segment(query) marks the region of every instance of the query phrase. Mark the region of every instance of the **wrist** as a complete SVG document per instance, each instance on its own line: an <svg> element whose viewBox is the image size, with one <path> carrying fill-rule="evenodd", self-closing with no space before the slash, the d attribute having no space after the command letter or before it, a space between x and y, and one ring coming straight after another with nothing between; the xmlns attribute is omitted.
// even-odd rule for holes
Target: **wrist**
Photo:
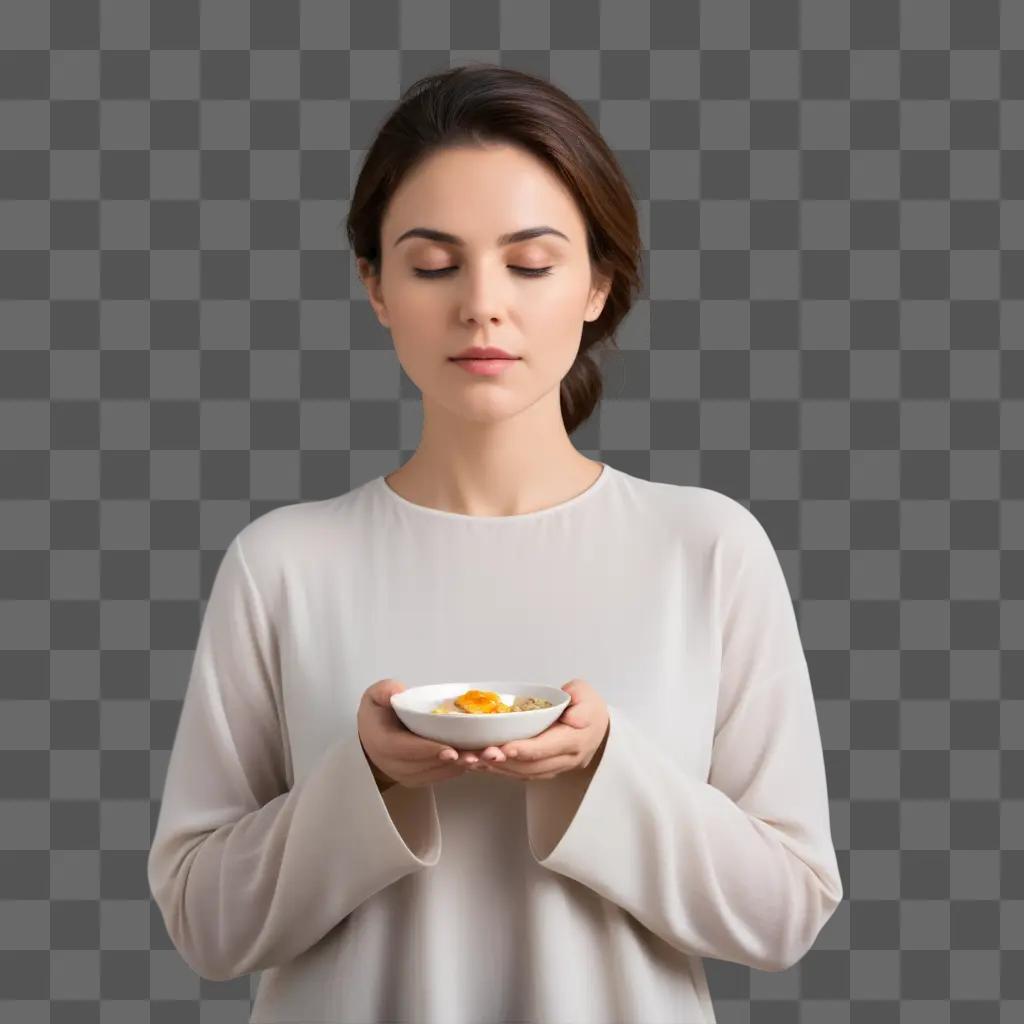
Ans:
<svg viewBox="0 0 1024 1024"><path fill-rule="evenodd" d="M596 770L600 763L606 747L610 730L610 720L606 726L604 735L601 742L597 748L587 767L592 771Z"/></svg>
<svg viewBox="0 0 1024 1024"><path fill-rule="evenodd" d="M374 780L377 785L380 792L382 793L389 788L397 784L397 781L392 779L383 772L379 768L369 755L360 737L360 744Z"/></svg>

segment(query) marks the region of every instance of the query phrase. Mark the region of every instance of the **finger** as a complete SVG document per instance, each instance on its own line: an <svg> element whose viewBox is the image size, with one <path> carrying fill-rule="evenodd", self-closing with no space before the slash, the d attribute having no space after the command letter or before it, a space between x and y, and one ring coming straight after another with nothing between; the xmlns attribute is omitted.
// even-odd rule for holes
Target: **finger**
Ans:
<svg viewBox="0 0 1024 1024"><path fill-rule="evenodd" d="M446 758L441 756L448 748L442 744L437 744L428 754L425 758L419 759L422 764L422 770L427 771L457 769L460 773L465 767L457 758L457 752L451 750L452 756Z"/></svg>
<svg viewBox="0 0 1024 1024"><path fill-rule="evenodd" d="M384 684L367 691L371 704L384 710L392 710L391 701L392 696L405 690L405 686L396 680L389 680Z"/></svg>
<svg viewBox="0 0 1024 1024"><path fill-rule="evenodd" d="M509 760L516 760L520 762L534 762L553 757L576 754L578 750L578 739L575 728L558 723L552 726L539 735L527 740L511 741L500 748Z"/></svg>
<svg viewBox="0 0 1024 1024"><path fill-rule="evenodd" d="M375 710L379 716L378 720L380 729L391 737L390 742L396 746L398 756L405 760L426 761L438 760L443 749L450 749L447 744L426 740L410 730L398 717L393 708L376 706L371 703L371 710Z"/></svg>
<svg viewBox="0 0 1024 1024"><path fill-rule="evenodd" d="M497 752L499 760L504 760L504 756L498 747L490 747L482 749L461 750L453 747L444 746L438 750L437 756L444 763L453 763L457 761L461 764L472 763L483 761L491 763L484 755L489 751Z"/></svg>
<svg viewBox="0 0 1024 1024"><path fill-rule="evenodd" d="M406 729L404 725L392 731L388 749L390 755L403 761L421 763L428 768L438 764L446 766L450 763L449 759L441 758L441 754L450 747L445 744L428 740Z"/></svg>
<svg viewBox="0 0 1024 1024"><path fill-rule="evenodd" d="M389 704L382 705L371 699L368 706L368 712L375 717L381 728L394 734L403 733L414 735L405 725L394 710Z"/></svg>
<svg viewBox="0 0 1024 1024"><path fill-rule="evenodd" d="M491 763L491 759L488 755L496 755L498 760L505 760L506 756L500 748L496 746L491 746L481 749L469 749L458 752L459 763L462 764L483 762L487 763Z"/></svg>
<svg viewBox="0 0 1024 1024"><path fill-rule="evenodd" d="M577 706L573 706L566 711L559 719L561 723L566 724L576 729L581 729L589 727L589 716L585 708Z"/></svg>
<svg viewBox="0 0 1024 1024"><path fill-rule="evenodd" d="M571 683L562 689L570 695L570 702L566 709L560 717L559 721L577 729L589 727L590 717L587 707L588 702L586 692Z"/></svg>
<svg viewBox="0 0 1024 1024"><path fill-rule="evenodd" d="M563 755L520 765L514 760L498 765L490 765L480 771L502 775L527 781L536 781L546 776L552 777L577 768L580 760L577 755Z"/></svg>
<svg viewBox="0 0 1024 1024"><path fill-rule="evenodd" d="M570 699L570 706L586 701L593 692L589 687L584 684L582 680L572 680L562 688L563 692L569 693Z"/></svg>

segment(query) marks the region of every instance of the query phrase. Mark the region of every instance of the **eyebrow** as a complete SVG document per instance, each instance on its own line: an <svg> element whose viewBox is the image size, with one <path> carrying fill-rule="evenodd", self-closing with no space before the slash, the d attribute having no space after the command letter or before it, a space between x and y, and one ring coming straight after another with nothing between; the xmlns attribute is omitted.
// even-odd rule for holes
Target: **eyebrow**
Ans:
<svg viewBox="0 0 1024 1024"><path fill-rule="evenodd" d="M557 235L569 242L568 236L554 228L542 225L519 230L499 236L497 241L500 248L514 243L547 234ZM395 247L404 240L414 237L420 237L433 241L461 246L465 244L464 240L450 233L424 227L415 227L403 233L395 242Z"/></svg>

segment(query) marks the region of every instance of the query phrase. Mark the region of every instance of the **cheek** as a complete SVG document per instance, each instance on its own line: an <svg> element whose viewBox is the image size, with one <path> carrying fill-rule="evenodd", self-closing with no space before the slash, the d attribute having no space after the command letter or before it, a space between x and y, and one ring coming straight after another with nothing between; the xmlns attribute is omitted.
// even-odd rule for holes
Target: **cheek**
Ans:
<svg viewBox="0 0 1024 1024"><path fill-rule="evenodd" d="M450 305L441 298L440 290L416 282L405 282L392 288L386 299L392 325L399 324L415 330L416 325L440 319L450 314Z"/></svg>
<svg viewBox="0 0 1024 1024"><path fill-rule="evenodd" d="M583 329L582 304L577 297L540 304L530 311L528 320L524 321L524 328L527 339L526 349L535 365L545 365L567 370L572 364L578 352Z"/></svg>

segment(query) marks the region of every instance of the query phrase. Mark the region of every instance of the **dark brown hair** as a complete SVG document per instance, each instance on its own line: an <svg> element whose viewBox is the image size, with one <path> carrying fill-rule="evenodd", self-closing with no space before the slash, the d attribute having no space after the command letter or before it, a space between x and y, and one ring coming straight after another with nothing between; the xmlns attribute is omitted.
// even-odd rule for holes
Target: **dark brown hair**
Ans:
<svg viewBox="0 0 1024 1024"><path fill-rule="evenodd" d="M522 147L552 168L575 198L587 227L587 242L592 270L611 279L611 288L600 317L584 323L580 348L575 362L560 384L562 420L569 435L592 414L604 391L601 370L594 358L595 345L615 346L615 332L641 290L641 242L633 193L615 156L585 110L559 88L543 78L514 69L474 62L421 78L405 90L367 152L354 189L347 218L347 235L355 259L366 258L376 276L380 274L380 228L388 202L401 181L419 161L444 148L504 142Z"/></svg>

